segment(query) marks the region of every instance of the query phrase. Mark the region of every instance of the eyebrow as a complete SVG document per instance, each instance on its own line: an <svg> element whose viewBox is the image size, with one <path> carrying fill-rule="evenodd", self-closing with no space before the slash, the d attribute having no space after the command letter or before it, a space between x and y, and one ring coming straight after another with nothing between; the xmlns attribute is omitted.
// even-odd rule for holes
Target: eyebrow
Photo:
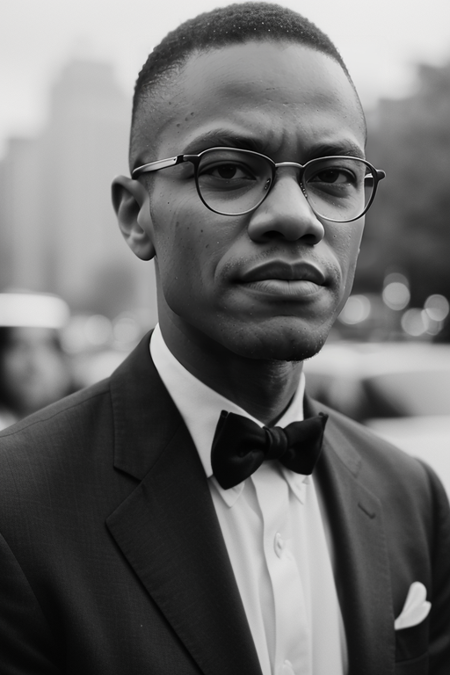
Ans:
<svg viewBox="0 0 450 675"><path fill-rule="evenodd" d="M346 140L330 143L319 143L307 149L305 161L317 157L324 157L329 155L334 156L334 155L351 156L356 157L361 159L365 159L365 154L362 148L352 140Z"/></svg>
<svg viewBox="0 0 450 675"><path fill-rule="evenodd" d="M205 133L190 142L184 150L184 154L191 154L198 153L206 149L213 147L233 147L252 150L257 152L261 152L261 144L259 140L250 136L232 132L228 129L216 129Z"/></svg>
<svg viewBox="0 0 450 675"><path fill-rule="evenodd" d="M197 154L212 147L232 147L251 150L257 152L270 156L262 145L261 141L258 137L254 137L233 132L228 129L216 129L205 133L190 142L184 150L183 154ZM359 157L358 158L365 159L365 154L363 149L351 139L345 140L329 143L318 143L310 147L305 150L304 163L309 160L317 157L334 156L338 155Z"/></svg>

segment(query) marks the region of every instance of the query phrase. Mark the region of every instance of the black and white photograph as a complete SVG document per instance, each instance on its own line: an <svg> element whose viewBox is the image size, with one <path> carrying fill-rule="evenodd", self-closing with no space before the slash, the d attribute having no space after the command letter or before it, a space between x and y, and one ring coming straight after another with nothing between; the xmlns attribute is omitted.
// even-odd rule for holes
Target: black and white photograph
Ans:
<svg viewBox="0 0 450 675"><path fill-rule="evenodd" d="M446 0L377 0L283 0L279 2L150 0L5 0L0 33L0 675L450 675L450 6Z"/></svg>

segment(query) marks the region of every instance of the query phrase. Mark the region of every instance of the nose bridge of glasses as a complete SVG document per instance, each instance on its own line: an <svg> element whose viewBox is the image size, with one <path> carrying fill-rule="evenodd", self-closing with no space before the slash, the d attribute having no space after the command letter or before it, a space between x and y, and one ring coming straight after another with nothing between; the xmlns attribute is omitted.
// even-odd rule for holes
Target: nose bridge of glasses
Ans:
<svg viewBox="0 0 450 675"><path fill-rule="evenodd" d="M274 163L275 175L278 176L279 174L279 169L294 169L296 174L295 178L300 187L303 194L305 194L305 186L303 182L303 178L305 170L306 165L303 165L297 162L285 161L287 162L282 162Z"/></svg>
<svg viewBox="0 0 450 675"><path fill-rule="evenodd" d="M300 172L299 173L300 180L302 176L306 166L296 162L292 162L288 161L289 162L284 162L274 163L275 169L277 170L280 168L285 168L291 167L296 169Z"/></svg>
<svg viewBox="0 0 450 675"><path fill-rule="evenodd" d="M305 166L296 162L282 162L273 164L275 172L274 179L270 186L270 191L275 195L278 202L278 209L280 209L280 198L282 206L281 211L286 215L290 211L295 214L295 218L298 218L300 214L307 215L308 218L315 214L307 194L306 186L303 181ZM278 169L282 169L283 171L280 176ZM286 168L287 172L283 175Z"/></svg>
<svg viewBox="0 0 450 675"><path fill-rule="evenodd" d="M275 171L275 176L279 176L278 169L295 169L295 179L304 197L306 198L305 186L303 182L303 177L306 165L303 165L297 162L286 161L273 164Z"/></svg>

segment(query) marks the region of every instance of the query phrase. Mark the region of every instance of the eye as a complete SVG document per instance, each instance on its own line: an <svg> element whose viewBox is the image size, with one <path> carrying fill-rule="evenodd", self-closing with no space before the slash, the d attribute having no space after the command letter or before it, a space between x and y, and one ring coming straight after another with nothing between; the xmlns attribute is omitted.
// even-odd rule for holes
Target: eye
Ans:
<svg viewBox="0 0 450 675"><path fill-rule="evenodd" d="M225 162L227 163L213 164L206 166L201 166L201 176L209 175L214 178L231 181L232 180L253 179L254 176L249 167L244 165L230 162Z"/></svg>
<svg viewBox="0 0 450 675"><path fill-rule="evenodd" d="M318 182L331 185L348 184L353 184L356 182L356 178L353 173L346 169L335 167L337 168L327 168L318 172L309 179L309 182Z"/></svg>

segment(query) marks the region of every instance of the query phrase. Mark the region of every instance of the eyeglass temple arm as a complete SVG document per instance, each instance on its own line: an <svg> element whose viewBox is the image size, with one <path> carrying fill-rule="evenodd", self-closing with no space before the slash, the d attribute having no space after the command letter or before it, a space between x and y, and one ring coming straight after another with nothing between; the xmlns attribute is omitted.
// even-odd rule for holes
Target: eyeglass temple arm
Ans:
<svg viewBox="0 0 450 675"><path fill-rule="evenodd" d="M152 162L136 167L132 172L132 177L135 178L141 174L147 172L151 172L156 171L174 166L181 163L185 160L186 155L179 155L172 157L163 159Z"/></svg>

